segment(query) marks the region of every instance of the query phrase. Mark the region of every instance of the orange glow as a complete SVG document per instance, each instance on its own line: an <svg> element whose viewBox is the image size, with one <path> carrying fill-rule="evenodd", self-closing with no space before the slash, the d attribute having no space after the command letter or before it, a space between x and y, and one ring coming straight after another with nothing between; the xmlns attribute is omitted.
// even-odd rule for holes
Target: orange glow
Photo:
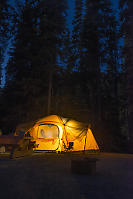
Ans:
<svg viewBox="0 0 133 199"><path fill-rule="evenodd" d="M60 117L56 115L52 115L43 118L36 123L30 131L31 136L33 136L33 140L36 141L36 146L35 150L50 150L63 151L67 151L69 147L69 142L73 142L73 148L70 150L74 151L93 150L99 150L99 148L93 135L91 130L86 126L88 125L72 120L65 119L66 122L64 126L64 120Z"/></svg>

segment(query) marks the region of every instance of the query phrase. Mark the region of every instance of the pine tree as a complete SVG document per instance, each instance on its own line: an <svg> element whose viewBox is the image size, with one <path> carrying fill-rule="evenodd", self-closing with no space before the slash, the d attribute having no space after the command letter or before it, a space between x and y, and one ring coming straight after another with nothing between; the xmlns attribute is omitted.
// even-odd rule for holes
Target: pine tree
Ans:
<svg viewBox="0 0 133 199"><path fill-rule="evenodd" d="M72 41L73 57L74 55L75 63L75 69L79 70L78 69L80 68L81 60L82 50L82 46L81 41L82 43L81 36L83 25L83 0L78 0L76 1L75 2L75 13L73 23Z"/></svg>
<svg viewBox="0 0 133 199"><path fill-rule="evenodd" d="M111 23L110 25L109 23L108 35L108 47L106 48L107 52L106 62L107 64L107 75L106 75L108 83L108 95L106 95L110 98L108 99L107 100L108 103L110 101L108 108L109 107L112 109L108 112L110 112L110 117L112 111L112 119L115 119L113 120L118 121L118 106L119 108L118 99L118 90L119 72L119 68L118 51L118 32L117 32L115 16L112 16ZM116 124L117 127L120 125ZM111 105L111 100L112 102L112 107ZM116 119L115 117L116 115Z"/></svg>
<svg viewBox="0 0 133 199"><path fill-rule="evenodd" d="M98 108L99 89L100 66L99 59L99 35L98 31L99 23L98 12L99 10L98 1L91 1L87 0L86 2L83 28L81 33L82 53L81 63L79 69L80 72L82 93L84 97L87 101L88 107L91 113L92 121L93 125L94 124L99 114L95 113L100 109Z"/></svg>
<svg viewBox="0 0 133 199"><path fill-rule="evenodd" d="M120 134L119 111L120 107L119 100L119 94L120 80L118 52L118 34L117 23L111 7L111 2L102 0L98 1L97 0L93 1L86 0L83 30L81 30L82 57L80 65L79 66L81 87L82 89L82 97L83 95L85 100L87 98L88 108L90 110L91 120L93 125L97 127L98 121L102 120L103 129L106 122L107 129L106 133L112 135L112 137L116 137ZM106 67L106 72L101 72L105 70Z"/></svg>
<svg viewBox="0 0 133 199"><path fill-rule="evenodd" d="M21 7L21 12L17 18L16 24L17 24L16 30L17 30L14 43L14 47L11 53L11 58L8 64L7 69L7 82L5 91L5 95L7 107L7 112L5 117L9 117L10 119L13 114L12 120L10 120L14 126L18 123L25 121L32 120L36 119L47 114L47 103L48 93L49 75L51 71L55 73L55 71L57 64L57 56L60 54L62 42L61 40L64 29L65 23L65 17L66 1L62 1L58 2L52 1L26 1L24 5L18 6ZM54 81L53 85L57 83ZM54 80L54 74L53 76L53 82ZM10 122L9 126L12 124Z"/></svg>
<svg viewBox="0 0 133 199"><path fill-rule="evenodd" d="M35 20L35 16L33 14L33 9L30 4L26 2L25 5L21 5L21 11L13 23L16 24L16 33L14 41L14 46L12 51L10 54L11 58L8 64L7 69L7 75L5 93L5 99L7 108L7 113L6 117L12 118L10 120L14 126L19 122L22 120L22 121L28 117L29 104L31 104L32 106L33 101L33 97L35 94L34 89L33 89L35 86L32 75L33 59L35 60L34 56L33 51L35 47L36 36L36 32L33 21Z"/></svg>
<svg viewBox="0 0 133 199"><path fill-rule="evenodd" d="M133 31L132 27L133 23L133 15L132 13L133 5L132 1L127 0L127 1L120 0L121 18L121 24L122 22L121 31L122 36L123 34L124 44L123 51L124 63L126 70L126 79L127 85L126 83L127 89L127 93L128 111L128 123L129 141L129 152L133 152L132 146L133 144L133 129L132 125L133 115L133 96L132 92L133 84L133 58L132 54L133 46Z"/></svg>
<svg viewBox="0 0 133 199"><path fill-rule="evenodd" d="M102 66L105 66L104 67L105 72L103 77L102 104L102 114L103 120L109 130L110 135L112 135L112 141L113 145L112 146L112 150L122 150L122 147L124 147L125 133L122 126L126 126L126 122L122 120L125 119L125 113L122 112L126 112L125 97L124 98L125 93L124 88L124 71L122 67L121 69L119 44L120 36L119 31L120 25L119 21L116 17L111 8L111 4L109 1L105 1L101 10L102 15L104 19L103 22L103 27L105 28L101 28L102 42L103 47L102 48Z"/></svg>
<svg viewBox="0 0 133 199"><path fill-rule="evenodd" d="M2 67L4 52L7 45L7 42L9 38L9 30L10 24L9 20L10 22L9 15L9 7L10 9L8 2L5 0L1 0L0 3L0 84L1 86L1 81L2 75L1 70L2 72Z"/></svg>
<svg viewBox="0 0 133 199"><path fill-rule="evenodd" d="M105 67L107 67L107 59L105 58L109 57L109 44L108 42L110 41L109 37L109 33L110 25L112 21L112 17L111 16L112 12L111 5L110 1L99 0L99 6L98 23L98 27L99 45L99 56L100 72L101 72L99 82L100 82L99 87L100 85L99 92L99 119L103 121L105 111L104 109L105 105L104 104L104 98L106 95L104 92L105 86L103 82L104 82L105 75L103 71L105 71Z"/></svg>
<svg viewBox="0 0 133 199"><path fill-rule="evenodd" d="M52 85L57 85L57 80L55 84L54 81L54 77L59 70L58 69L58 56L62 61L62 49L64 41L64 32L66 28L65 27L66 14L67 2L66 0L58 2L56 1L50 0L52 1L42 1L39 6L44 8L44 9L40 15L40 33L42 33L40 36L40 41L44 41L42 43L43 46L40 51L40 54L45 54L46 58L45 60L43 56L42 57L42 63L44 62L45 67L47 71L48 80L48 96L49 94L48 103L48 113L52 112L51 111L50 109L51 94ZM46 33L45 30L49 30ZM45 13L45 15L42 14ZM48 46L48 48L45 47Z"/></svg>

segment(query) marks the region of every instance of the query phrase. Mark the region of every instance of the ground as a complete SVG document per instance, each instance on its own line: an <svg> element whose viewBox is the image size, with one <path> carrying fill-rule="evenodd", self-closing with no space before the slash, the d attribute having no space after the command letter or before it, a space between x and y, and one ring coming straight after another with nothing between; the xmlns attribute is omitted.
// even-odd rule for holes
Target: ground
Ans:
<svg viewBox="0 0 133 199"><path fill-rule="evenodd" d="M133 199L133 155L119 154L104 154L102 153L98 155L99 162L97 160L96 167L96 175L89 175L73 174L71 171L71 160L74 157L66 153L66 155L62 154L34 154L29 157L20 158L11 160L6 158L0 158L0 199L57 199L95 199Z"/></svg>

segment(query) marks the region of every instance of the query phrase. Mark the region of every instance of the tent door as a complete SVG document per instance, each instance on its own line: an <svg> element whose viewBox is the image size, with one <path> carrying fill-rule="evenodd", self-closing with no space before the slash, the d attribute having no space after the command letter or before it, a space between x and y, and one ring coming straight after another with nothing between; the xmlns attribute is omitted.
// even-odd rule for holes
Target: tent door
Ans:
<svg viewBox="0 0 133 199"><path fill-rule="evenodd" d="M40 125L38 129L38 140L36 142L37 146L36 150L41 150L54 151L58 149L59 147L60 142L59 137L59 130L58 126L57 126L53 124L42 124L44 125Z"/></svg>

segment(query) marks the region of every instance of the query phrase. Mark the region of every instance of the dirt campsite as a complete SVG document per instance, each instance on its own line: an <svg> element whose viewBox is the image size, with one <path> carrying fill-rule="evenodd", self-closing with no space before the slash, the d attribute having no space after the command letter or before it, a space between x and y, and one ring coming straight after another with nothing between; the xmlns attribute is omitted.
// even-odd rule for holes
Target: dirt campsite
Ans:
<svg viewBox="0 0 133 199"><path fill-rule="evenodd" d="M96 155L98 160L96 163L96 173L93 175L73 173L71 169L71 163L73 156L69 154L33 153L33 155L28 157L18 158L14 159L10 159L6 157L0 157L0 198L3 199L44 199L42 198L49 199L87 199L91 198L96 199L133 199L133 181L132 183L133 175L133 155L121 154L117 154L101 153Z"/></svg>

